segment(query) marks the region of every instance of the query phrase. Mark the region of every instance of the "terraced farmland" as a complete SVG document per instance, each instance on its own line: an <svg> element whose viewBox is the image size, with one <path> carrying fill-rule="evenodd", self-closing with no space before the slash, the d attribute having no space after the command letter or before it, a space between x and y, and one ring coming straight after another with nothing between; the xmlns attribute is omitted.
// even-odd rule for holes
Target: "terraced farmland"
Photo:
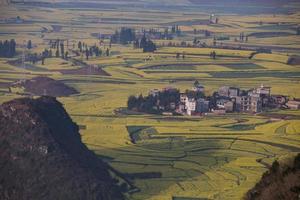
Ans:
<svg viewBox="0 0 300 200"><path fill-rule="evenodd" d="M110 56L95 57L85 60L83 56L74 54L71 59L47 58L44 66L39 62L35 64L26 63L25 67L13 61L21 58L23 48L18 45L16 58L0 58L0 103L16 98L25 96L22 89L11 91L11 84L23 79L28 79L38 76L47 76L60 81L76 89L80 94L59 98L74 121L80 125L82 138L87 146L130 180L137 189L126 194L131 200L167 200L242 199L245 194L259 179L273 161L300 151L300 110L271 110L261 114L229 114L222 116L189 117L185 116L164 116L133 112L126 109L127 100L130 95L148 94L149 90L173 86L183 91L192 87L195 79L204 85L206 94L210 94L222 86L235 86L246 90L263 84L272 87L272 93L285 95L291 98L300 98L300 66L287 64L290 55L299 55L300 42L299 36L291 35L300 19L299 13L271 15L264 14L252 15L220 14L221 25L206 24L208 13L198 13L191 7L190 13L169 10L165 12L153 9L145 12L145 8L137 6L136 11L126 7L105 9L94 7L78 13L73 7L66 9L59 7L31 7L25 4L7 8L4 14L0 14L1 18L15 17L16 12L29 23L21 24L0 24L0 40L14 38L20 45L25 38L33 40L34 48L30 52L39 52L48 46L49 40L58 38L65 39L70 38L70 53L73 48L71 43L77 44L80 39L89 45L100 42L95 36L100 32L104 34L111 34L118 28L125 25L140 28L164 27L173 23L182 25L183 36L173 40L193 42L193 29L206 29L218 34L230 35L234 39L241 32L253 33L248 43L235 43L233 39L223 43L246 47L272 47L272 54L258 53L250 59L253 50L187 47L159 47L155 53L143 53L141 49L135 49L130 45L112 44ZM208 54L215 50L217 54L216 59L211 59ZM103 50L109 46L109 41L104 39ZM213 38L200 39L210 44ZM185 54L184 58L177 58L176 53ZM168 41L154 40L157 44ZM270 34L282 30L281 34ZM258 25L263 18L264 24ZM45 10L51 14L45 16Z"/></svg>

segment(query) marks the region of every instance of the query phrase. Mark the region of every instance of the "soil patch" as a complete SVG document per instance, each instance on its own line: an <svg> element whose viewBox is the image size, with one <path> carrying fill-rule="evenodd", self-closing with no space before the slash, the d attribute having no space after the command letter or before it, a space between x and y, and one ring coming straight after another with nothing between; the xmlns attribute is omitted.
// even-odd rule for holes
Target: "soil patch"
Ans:
<svg viewBox="0 0 300 200"><path fill-rule="evenodd" d="M294 34L287 32L255 32L257 33L252 33L248 35L248 36L260 38L274 37L278 37L287 36L294 35Z"/></svg>
<svg viewBox="0 0 300 200"><path fill-rule="evenodd" d="M264 173L261 179L255 186L255 187L248 192L245 199L249 200L264 199L279 199L286 200L295 199L299 199L300 191L300 153L292 160L286 161L286 163L280 163L277 161L274 162L268 171Z"/></svg>
<svg viewBox="0 0 300 200"><path fill-rule="evenodd" d="M14 87L24 87L26 93L27 92L32 93L32 94L40 96L44 95L56 97L68 96L79 93L78 92L78 91L71 87L66 85L62 82L52 79L48 77L36 77L29 80L24 80L16 82L11 85Z"/></svg>
<svg viewBox="0 0 300 200"><path fill-rule="evenodd" d="M293 55L295 56L290 56L287 62L288 65L300 65L300 56L297 56Z"/></svg>
<svg viewBox="0 0 300 200"><path fill-rule="evenodd" d="M95 67L89 66L91 67L82 67L78 69L66 70L61 70L59 71L63 74L76 75L95 75L108 76L112 76L109 74L101 68L99 67Z"/></svg>

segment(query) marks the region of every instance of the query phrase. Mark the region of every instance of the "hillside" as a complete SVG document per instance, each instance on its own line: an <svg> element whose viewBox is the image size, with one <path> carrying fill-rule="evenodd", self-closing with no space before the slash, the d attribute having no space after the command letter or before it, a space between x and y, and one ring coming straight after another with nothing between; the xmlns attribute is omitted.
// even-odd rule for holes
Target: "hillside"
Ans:
<svg viewBox="0 0 300 200"><path fill-rule="evenodd" d="M257 183L255 187L248 192L246 199L249 200L261 200L268 199L273 200L277 199L286 200L298 200L300 196L300 153L294 159L287 162L281 162L275 161L270 169L262 176L261 180Z"/></svg>
<svg viewBox="0 0 300 200"><path fill-rule="evenodd" d="M55 98L49 97L41 97L37 99L30 99L26 98L14 100L3 104L0 108L0 171L0 199L5 200L17 200L22 199L41 200L54 199L61 200L76 199L104 200L123 199L114 181L109 174L109 167L99 159L90 151L86 147L81 141L77 126L68 115L61 104Z"/></svg>
<svg viewBox="0 0 300 200"><path fill-rule="evenodd" d="M66 85L62 82L53 79L48 77L38 76L40 77L35 77L31 79L27 80L18 81L12 84L12 87L19 87L24 88L24 91L31 94L40 96L42 95L46 95L56 97L69 96L75 94L79 93L78 92L77 90L71 87Z"/></svg>

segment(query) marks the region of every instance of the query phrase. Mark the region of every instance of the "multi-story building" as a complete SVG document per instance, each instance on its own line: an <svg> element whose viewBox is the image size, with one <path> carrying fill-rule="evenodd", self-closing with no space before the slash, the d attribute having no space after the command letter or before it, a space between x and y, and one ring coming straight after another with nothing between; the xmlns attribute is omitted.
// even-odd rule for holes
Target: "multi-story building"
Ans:
<svg viewBox="0 0 300 200"><path fill-rule="evenodd" d="M219 88L218 92L219 96L221 96L228 97L229 95L229 87L227 86L223 86Z"/></svg>
<svg viewBox="0 0 300 200"><path fill-rule="evenodd" d="M232 98L233 97L235 97L239 96L240 90L239 88L231 87L230 87L228 91L228 96Z"/></svg>
<svg viewBox="0 0 300 200"><path fill-rule="evenodd" d="M224 86L222 87L220 87L218 91L219 96L228 97L234 97L239 96L240 90L239 88Z"/></svg>
<svg viewBox="0 0 300 200"><path fill-rule="evenodd" d="M185 104L185 103L188 99L188 98L187 94L183 93L181 94L180 95L180 103Z"/></svg>
<svg viewBox="0 0 300 200"><path fill-rule="evenodd" d="M262 102L260 96L258 94L254 94L250 96L250 111L256 113L261 112L262 110Z"/></svg>
<svg viewBox="0 0 300 200"><path fill-rule="evenodd" d="M193 98L189 98L186 102L185 104L186 110L187 115L193 115L191 114L195 113L196 109L196 100Z"/></svg>
<svg viewBox="0 0 300 200"><path fill-rule="evenodd" d="M240 96L236 97L236 111L241 112L249 112L251 108L251 100L250 96Z"/></svg>
<svg viewBox="0 0 300 200"><path fill-rule="evenodd" d="M255 89L255 93L259 94L261 96L270 96L271 92L271 87L267 87L262 84L261 86Z"/></svg>

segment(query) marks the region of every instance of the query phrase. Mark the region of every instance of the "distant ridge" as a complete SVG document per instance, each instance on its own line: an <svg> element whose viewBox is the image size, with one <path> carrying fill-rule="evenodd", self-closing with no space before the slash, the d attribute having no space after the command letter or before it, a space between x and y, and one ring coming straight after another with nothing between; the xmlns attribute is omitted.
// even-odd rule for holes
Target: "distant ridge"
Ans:
<svg viewBox="0 0 300 200"><path fill-rule="evenodd" d="M230 4L237 5L265 5L263 6L270 5L284 5L288 3L294 2L298 2L298 0L189 0L191 3L196 4L219 4L226 5Z"/></svg>
<svg viewBox="0 0 300 200"><path fill-rule="evenodd" d="M3 200L122 200L123 196L116 184L117 181L111 178L109 171L110 167L89 150L81 141L78 126L74 123L66 112L61 103L57 101L54 97L41 97L37 99L30 99L26 98L18 99L5 103L0 106L0 199Z"/></svg>

